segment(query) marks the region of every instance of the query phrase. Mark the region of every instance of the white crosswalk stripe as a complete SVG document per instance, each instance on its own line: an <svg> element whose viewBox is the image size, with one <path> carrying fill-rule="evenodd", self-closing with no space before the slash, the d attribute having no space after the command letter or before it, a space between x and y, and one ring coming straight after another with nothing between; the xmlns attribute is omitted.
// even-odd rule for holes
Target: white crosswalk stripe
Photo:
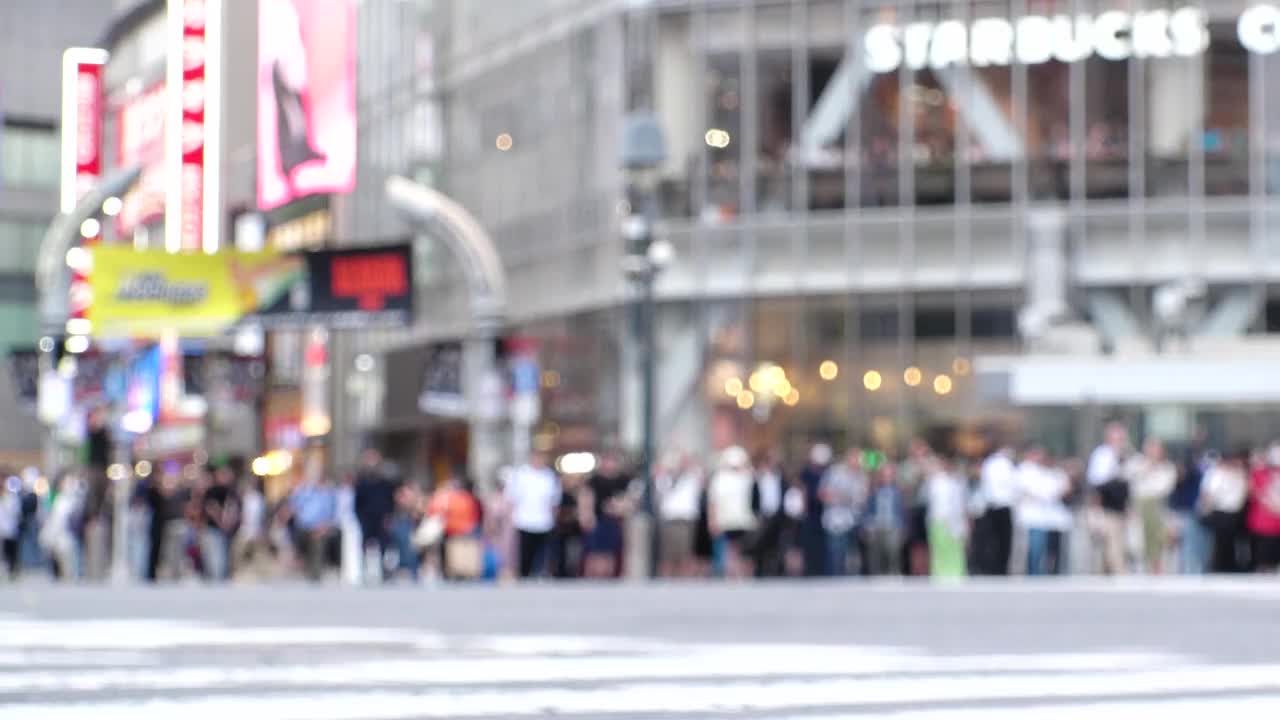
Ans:
<svg viewBox="0 0 1280 720"><path fill-rule="evenodd" d="M559 716L588 718L612 716L827 718L872 716L910 720L1100 717L1203 717L1209 707L1245 720L1280 717L1280 664L1226 665L1150 650L1069 653L941 655L914 648L780 644L703 644L633 638L558 636L461 636L386 628L338 627L241 627L159 620L52 622L10 616L0 619L0 717L6 720L119 719L139 720L269 718L308 720L408 720L413 718Z"/></svg>

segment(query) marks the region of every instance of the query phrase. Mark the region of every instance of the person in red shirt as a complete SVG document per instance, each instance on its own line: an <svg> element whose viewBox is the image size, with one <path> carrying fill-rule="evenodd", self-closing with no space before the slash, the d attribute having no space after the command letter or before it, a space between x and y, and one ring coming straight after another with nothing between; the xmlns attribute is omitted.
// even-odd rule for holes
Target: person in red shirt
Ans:
<svg viewBox="0 0 1280 720"><path fill-rule="evenodd" d="M1251 474L1250 495L1252 501L1248 512L1247 525L1255 540L1255 561L1258 571L1274 573L1280 565L1280 443L1272 445L1267 454L1267 462L1255 468Z"/></svg>
<svg viewBox="0 0 1280 720"><path fill-rule="evenodd" d="M455 473L438 489L432 494L427 505L427 515L442 517L444 529L444 541L440 546L440 565L445 579L474 579L482 573L482 552L483 544L478 537L482 519L482 512L480 504L463 479Z"/></svg>

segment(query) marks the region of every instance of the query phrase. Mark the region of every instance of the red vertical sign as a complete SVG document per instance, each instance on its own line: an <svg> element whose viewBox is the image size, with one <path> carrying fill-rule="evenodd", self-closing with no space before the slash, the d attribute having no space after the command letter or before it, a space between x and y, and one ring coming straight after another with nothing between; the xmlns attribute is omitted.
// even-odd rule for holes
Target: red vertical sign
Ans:
<svg viewBox="0 0 1280 720"><path fill-rule="evenodd" d="M206 78L206 0L182 0L182 70L181 93L182 110L181 151L182 161L181 180L181 245L183 250L201 250L203 246L203 221Z"/></svg>
<svg viewBox="0 0 1280 720"><path fill-rule="evenodd" d="M82 198L100 180L102 172L102 126L103 104L102 81L104 64L100 59L89 60L75 60L73 87L63 91L74 93L74 169L75 199ZM69 318L85 318L90 300L87 290L87 274L84 267L73 268L70 290ZM99 235L83 238L83 244L87 246L98 242Z"/></svg>

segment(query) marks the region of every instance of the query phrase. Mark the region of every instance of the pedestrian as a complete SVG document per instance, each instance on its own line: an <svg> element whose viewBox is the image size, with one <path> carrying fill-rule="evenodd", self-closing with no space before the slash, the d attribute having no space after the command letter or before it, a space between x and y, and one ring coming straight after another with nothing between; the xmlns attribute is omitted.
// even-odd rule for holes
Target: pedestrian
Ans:
<svg viewBox="0 0 1280 720"><path fill-rule="evenodd" d="M325 480L319 455L309 457L295 487L290 494L288 507L292 520L294 545L302 559L305 576L313 583L321 580L329 559L333 556L338 536L337 494L335 488Z"/></svg>
<svg viewBox="0 0 1280 720"><path fill-rule="evenodd" d="M966 576L966 543L969 533L968 492L966 480L950 460L938 459L932 471L928 473L926 483L928 503L928 525L929 531L930 573L933 578L957 578Z"/></svg>
<svg viewBox="0 0 1280 720"><path fill-rule="evenodd" d="M775 451L763 451L755 458L755 488L753 508L757 514L759 528L751 543L751 554L754 561L756 577L780 577L783 573L783 535L788 519L783 506L784 494L788 486L779 460Z"/></svg>
<svg viewBox="0 0 1280 720"><path fill-rule="evenodd" d="M482 512L480 504L459 472L454 472L431 496L427 506L427 514L443 518L444 537L440 547L440 564L442 576L447 580L477 579L483 574L483 543L480 537Z"/></svg>
<svg viewBox="0 0 1280 720"><path fill-rule="evenodd" d="M513 507L512 502L506 493L514 468L504 467L496 475L492 492L482 499L482 521L485 550L486 578L506 580L515 577L518 567L518 552L516 534L512 519Z"/></svg>
<svg viewBox="0 0 1280 720"><path fill-rule="evenodd" d="M378 568L366 568L366 572L372 570L374 575L382 575L381 568L391 544L391 521L395 512L397 484L386 467L383 456L378 449L371 447L363 450L356 476L354 494L354 506L355 516L360 530L366 563L378 563Z"/></svg>
<svg viewBox="0 0 1280 720"><path fill-rule="evenodd" d="M394 563L387 563L393 570L388 574L393 577L403 570L415 584L419 579L423 562L422 553L415 543L415 537L422 519L423 503L418 486L412 482L405 482L398 486L395 496L395 508L391 523L391 534L396 550Z"/></svg>
<svg viewBox="0 0 1280 720"><path fill-rule="evenodd" d="M752 575L752 564L748 555L744 552L748 535L757 529L757 521L752 506L754 479L749 454L742 447L732 446L723 451L716 471L710 481L708 491L708 520L710 533L723 549L723 565L725 577L746 578Z"/></svg>
<svg viewBox="0 0 1280 720"><path fill-rule="evenodd" d="M20 571L20 561L19 548L22 519L22 482L20 478L5 471L0 474L4 478L4 485L0 487L0 562L3 562L6 575L11 580L16 580Z"/></svg>
<svg viewBox="0 0 1280 720"><path fill-rule="evenodd" d="M906 508L902 492L897 483L896 469L894 465L886 462L872 472L873 484L860 527L866 539L867 559L871 575L901 575L902 546L906 527Z"/></svg>
<svg viewBox="0 0 1280 720"><path fill-rule="evenodd" d="M512 471L505 492L512 505L512 519L517 534L518 550L518 576L525 579L541 576L545 569L548 542L555 523L555 510L561 500L561 488L559 480L549 465L547 454L535 450L529 457L528 462Z"/></svg>
<svg viewBox="0 0 1280 720"><path fill-rule="evenodd" d="M1161 574L1163 570L1163 559L1169 536L1167 518L1168 499L1177 482L1177 468L1167 457L1164 444L1158 439L1153 437L1144 442L1142 453L1133 456L1126 467L1134 497L1134 504L1142 530L1144 567L1149 574Z"/></svg>
<svg viewBox="0 0 1280 720"><path fill-rule="evenodd" d="M80 478L75 472L65 471L56 483L47 514L39 536L40 545L50 557L52 574L56 579L73 580L80 577L81 547L77 533L77 528L84 501L84 488Z"/></svg>
<svg viewBox="0 0 1280 720"><path fill-rule="evenodd" d="M1234 452L1222 458L1205 475L1199 503L1203 521L1212 534L1212 548L1210 570L1216 573L1236 573L1244 570L1248 564L1242 559L1243 512L1250 491L1247 470L1250 452L1246 449Z"/></svg>
<svg viewBox="0 0 1280 720"><path fill-rule="evenodd" d="M862 466L862 450L851 447L845 454L843 462L831 466L823 477L819 495L824 507L822 522L827 541L828 556L827 575L832 576L843 576L849 573L849 556L858 520L864 512L868 491L867 481ZM857 558L859 570L863 567L862 558Z"/></svg>
<svg viewBox="0 0 1280 720"><path fill-rule="evenodd" d="M805 513L799 532L799 540L802 547L804 560L804 575L811 577L827 575L828 557L826 536L822 521L824 508L819 492L823 477L827 471L832 459L831 447L823 443L816 443L810 449L807 463L800 473L799 477L803 492Z"/></svg>
<svg viewBox="0 0 1280 720"><path fill-rule="evenodd" d="M686 453L679 453L675 458L663 463L655 477L655 491L658 503L660 527L659 534L659 574L663 577L693 577L697 572L694 555L700 500L705 482L702 470L692 456Z"/></svg>
<svg viewBox="0 0 1280 720"><path fill-rule="evenodd" d="M1101 550L1103 572L1109 575L1124 574L1127 570L1126 553L1128 513L1130 502L1130 486L1124 471L1130 452L1128 431L1122 423L1112 421L1106 428L1103 442L1091 454L1086 471L1086 478L1092 491L1090 511L1095 539Z"/></svg>
<svg viewBox="0 0 1280 720"><path fill-rule="evenodd" d="M568 474L561 477L562 489L557 507L550 554L550 574L557 579L577 578L581 575L584 556L584 504L581 498L583 493L584 477L580 474Z"/></svg>
<svg viewBox="0 0 1280 720"><path fill-rule="evenodd" d="M927 484L928 474L936 461L928 443L921 438L913 438L909 444L908 455L897 472L899 488L907 505L907 524L902 566L910 575L919 576L929 575Z"/></svg>
<svg viewBox="0 0 1280 720"><path fill-rule="evenodd" d="M240 520L232 542L232 570L235 575L246 574L252 567L255 574L262 575L261 565L270 551L267 533L267 511L262 481L258 476L251 476L242 481L240 493Z"/></svg>
<svg viewBox="0 0 1280 720"><path fill-rule="evenodd" d="M1209 532L1202 522L1198 507L1203 477L1212 464L1212 458L1206 446L1206 432L1202 427L1198 427L1183 455L1179 480L1169 498L1169 506L1174 516L1178 542L1179 570L1183 575L1197 575L1205 572L1210 540Z"/></svg>
<svg viewBox="0 0 1280 720"><path fill-rule="evenodd" d="M1009 574L1012 548L1013 528L1013 508L1017 495L1017 483L1014 450L1006 445L1001 445L981 463L979 489L982 497L984 510L978 522L980 528L975 534L980 573L985 575L1004 576Z"/></svg>
<svg viewBox="0 0 1280 720"><path fill-rule="evenodd" d="M1268 449L1265 464L1255 469L1251 477L1251 501L1248 512L1247 525L1254 538L1254 565L1259 572L1276 573L1280 563L1280 443L1273 443Z"/></svg>
<svg viewBox="0 0 1280 720"><path fill-rule="evenodd" d="M618 578L622 570L624 546L624 533L623 524L633 508L629 494L632 478L625 472L620 455L612 450L602 454L599 466L587 481L587 494L590 498L590 508L585 545L584 576L591 578Z"/></svg>
<svg viewBox="0 0 1280 720"><path fill-rule="evenodd" d="M1064 567L1062 552L1064 534L1071 528L1071 516L1065 501L1071 489L1068 475L1062 469L1050 466L1044 447L1033 444L1026 449L1016 472L1017 498L1016 511L1017 523L1026 536L1026 575L1033 576L1061 574Z"/></svg>
<svg viewBox="0 0 1280 720"><path fill-rule="evenodd" d="M226 580L229 576L230 543L240 519L240 501L234 490L234 472L228 465L222 464L213 471L212 484L203 492L202 509L204 519L200 540L201 557L206 578L218 582Z"/></svg>

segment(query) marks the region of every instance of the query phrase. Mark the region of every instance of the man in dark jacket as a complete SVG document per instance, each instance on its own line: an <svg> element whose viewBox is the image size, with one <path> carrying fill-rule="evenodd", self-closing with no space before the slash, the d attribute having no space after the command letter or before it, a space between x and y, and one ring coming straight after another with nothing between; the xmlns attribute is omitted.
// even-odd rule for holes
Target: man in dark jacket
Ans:
<svg viewBox="0 0 1280 720"><path fill-rule="evenodd" d="M377 449L369 448L361 456L361 466L357 473L354 491L354 510L360 527L365 548L376 546L379 559L384 556L390 540L389 530L392 516L395 510L396 483L387 471L381 454Z"/></svg>
<svg viewBox="0 0 1280 720"><path fill-rule="evenodd" d="M805 510L800 533L800 541L803 549L805 574L808 578L825 576L827 564L826 535L822 523L824 507L819 495L819 489L832 457L831 447L820 443L811 448L808 463L801 472L800 477L804 488Z"/></svg>

